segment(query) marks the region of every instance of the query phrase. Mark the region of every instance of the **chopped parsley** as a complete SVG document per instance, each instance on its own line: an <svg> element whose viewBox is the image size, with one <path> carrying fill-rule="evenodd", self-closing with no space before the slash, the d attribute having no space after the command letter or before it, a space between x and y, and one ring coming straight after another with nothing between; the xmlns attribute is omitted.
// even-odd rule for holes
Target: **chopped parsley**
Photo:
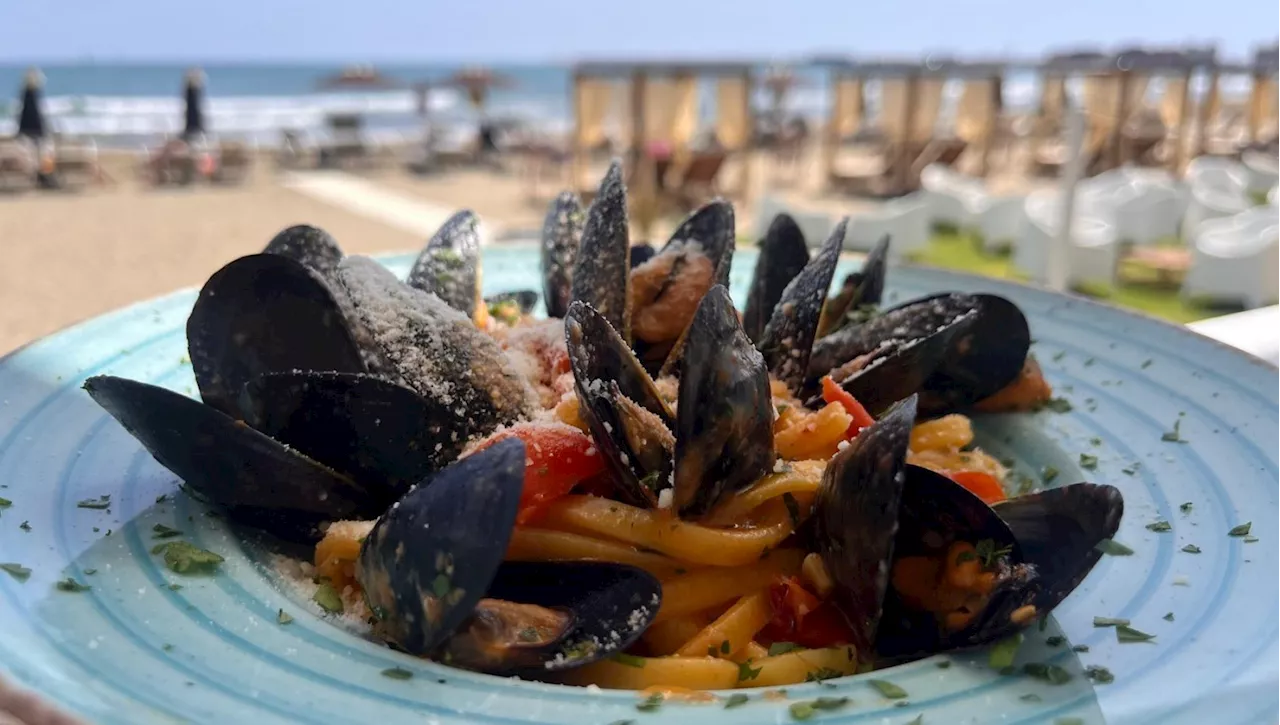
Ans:
<svg viewBox="0 0 1280 725"><path fill-rule="evenodd" d="M1045 641L1046 645L1053 647L1058 647L1066 643L1065 637L1056 635L1048 637Z"/></svg>
<svg viewBox="0 0 1280 725"><path fill-rule="evenodd" d="M1185 442L1180 436L1180 427L1181 419L1179 418L1173 425L1172 430L1163 433L1160 439L1164 442Z"/></svg>
<svg viewBox="0 0 1280 725"><path fill-rule="evenodd" d="M20 529L26 532L30 532L32 530L30 525L28 521L23 521L19 526Z"/></svg>
<svg viewBox="0 0 1280 725"><path fill-rule="evenodd" d="M946 669L950 668L952 664L950 660L942 660L935 663L935 666L940 669Z"/></svg>
<svg viewBox="0 0 1280 725"><path fill-rule="evenodd" d="M644 668L646 664L644 658L625 653L619 652L610 657L613 661L626 666L637 668Z"/></svg>
<svg viewBox="0 0 1280 725"><path fill-rule="evenodd" d="M1072 651L1078 653L1085 653L1089 652L1089 646L1081 644L1072 647Z"/></svg>
<svg viewBox="0 0 1280 725"><path fill-rule="evenodd" d="M340 613L344 611L344 605L340 596L329 581L324 581L319 586L313 597L313 601L325 611L331 613Z"/></svg>
<svg viewBox="0 0 1280 725"><path fill-rule="evenodd" d="M1191 513L1193 506L1193 502L1183 502L1179 507L1182 513L1187 514Z"/></svg>
<svg viewBox="0 0 1280 725"><path fill-rule="evenodd" d="M1100 447L1103 445L1103 441L1100 437L1091 437L1089 441L1092 446L1096 447Z"/></svg>
<svg viewBox="0 0 1280 725"><path fill-rule="evenodd" d="M801 521L800 509L798 502L792 493L788 492L783 494L782 498L794 528L799 528Z"/></svg>
<svg viewBox="0 0 1280 725"><path fill-rule="evenodd" d="M1147 359L1142 362L1139 369L1145 369L1149 367L1153 364L1153 359Z"/></svg>
<svg viewBox="0 0 1280 725"><path fill-rule="evenodd" d="M450 578L444 574L438 574L432 582L432 593L438 598L442 598L447 595L451 587Z"/></svg>
<svg viewBox="0 0 1280 725"><path fill-rule="evenodd" d="M1249 535L1251 530L1251 522L1247 522L1236 526L1229 530L1228 536L1235 537L1244 537Z"/></svg>
<svg viewBox="0 0 1280 725"><path fill-rule="evenodd" d="M1042 409L1046 409L1056 413L1067 413L1073 411L1073 405L1066 398L1052 398L1043 404Z"/></svg>
<svg viewBox="0 0 1280 725"><path fill-rule="evenodd" d="M751 669L752 660L750 658L739 664L739 670L738 681L740 682L752 680L759 676L762 668Z"/></svg>
<svg viewBox="0 0 1280 725"><path fill-rule="evenodd" d="M182 535L182 531L181 530L169 527L163 524L158 523L153 526L153 539L163 539L176 537Z"/></svg>
<svg viewBox="0 0 1280 725"><path fill-rule="evenodd" d="M1115 676L1106 667L1095 665L1090 665L1085 668L1085 673L1088 678L1093 681L1102 684L1109 684L1115 681Z"/></svg>
<svg viewBox="0 0 1280 725"><path fill-rule="evenodd" d="M1023 634L1017 633L1000 641L993 646L988 656L988 666L992 669L997 671L1012 666L1018 650L1023 640Z"/></svg>
<svg viewBox="0 0 1280 725"><path fill-rule="evenodd" d="M637 710L643 712L652 712L658 710L661 706L664 700L664 695L661 693L653 693L635 705Z"/></svg>
<svg viewBox="0 0 1280 725"><path fill-rule="evenodd" d="M1197 554L1201 553L1201 549L1197 546L1192 544L1188 544L1181 549L1185 553Z"/></svg>
<svg viewBox="0 0 1280 725"><path fill-rule="evenodd" d="M395 667L382 670L380 674L385 677L396 680L408 680L413 677L413 673L406 669L397 666Z"/></svg>
<svg viewBox="0 0 1280 725"><path fill-rule="evenodd" d="M873 679L868 681L882 696L888 699L900 699L908 697L908 693L901 687L889 681L876 679Z"/></svg>
<svg viewBox="0 0 1280 725"><path fill-rule="evenodd" d="M724 705L724 709L732 709L746 704L749 700L749 696L740 693L736 693L728 697Z"/></svg>
<svg viewBox="0 0 1280 725"><path fill-rule="evenodd" d="M91 498L82 500L77 503L77 508L94 509L101 510L110 508L110 494L104 494L95 499Z"/></svg>
<svg viewBox="0 0 1280 725"><path fill-rule="evenodd" d="M1059 351L1052 356L1051 359L1054 362L1058 362L1062 360L1065 356L1066 352L1064 351Z"/></svg>
<svg viewBox="0 0 1280 725"><path fill-rule="evenodd" d="M1103 627L1126 626L1130 624L1130 620L1123 618L1112 618L1095 616L1093 619L1093 627Z"/></svg>
<svg viewBox="0 0 1280 725"><path fill-rule="evenodd" d="M1155 635L1151 635L1131 627L1126 624L1116 626L1116 633L1117 641L1121 643L1146 642L1154 639Z"/></svg>
<svg viewBox="0 0 1280 725"><path fill-rule="evenodd" d="M1126 475L1131 476L1136 475L1140 467L1140 463L1135 462L1121 469L1121 472Z"/></svg>
<svg viewBox="0 0 1280 725"><path fill-rule="evenodd" d="M1072 678L1071 674L1063 668L1056 665L1040 663L1028 663L1023 666L1023 672L1029 676L1049 683L1053 685L1061 685L1069 682Z"/></svg>
<svg viewBox="0 0 1280 725"><path fill-rule="evenodd" d="M775 642L768 647L768 656L776 656L788 653L800 649L804 649L799 645L792 642Z"/></svg>
<svg viewBox="0 0 1280 725"><path fill-rule="evenodd" d="M975 550L978 556L982 561L984 568L992 568L1000 558L1007 555L1011 552L1011 547L1007 546L998 548L992 539L984 539L979 541L975 545Z"/></svg>
<svg viewBox="0 0 1280 725"><path fill-rule="evenodd" d="M723 654L729 654L731 651L731 645L728 639L721 641L720 652Z"/></svg>
<svg viewBox="0 0 1280 725"><path fill-rule="evenodd" d="M651 491L656 491L657 489L659 478L659 471L654 470L650 472L640 479L640 483L647 489Z"/></svg>
<svg viewBox="0 0 1280 725"><path fill-rule="evenodd" d="M1111 539L1105 539L1096 544L1096 548L1104 554L1115 556L1128 556L1134 554L1134 550L1127 546Z"/></svg>
<svg viewBox="0 0 1280 725"><path fill-rule="evenodd" d="M293 617L282 609L278 609L277 618L277 622L282 625L286 625L291 623L295 620Z"/></svg>
<svg viewBox="0 0 1280 725"><path fill-rule="evenodd" d="M1159 520L1148 524L1144 527L1151 531L1162 533L1171 531L1173 526L1167 521L1163 520Z"/></svg>
<svg viewBox="0 0 1280 725"><path fill-rule="evenodd" d="M85 569L83 573L87 576L91 576L97 573L97 568L89 568Z"/></svg>
<svg viewBox="0 0 1280 725"><path fill-rule="evenodd" d="M524 642L536 642L539 638L539 633L536 627L529 626L523 629L517 635L519 641Z"/></svg>
<svg viewBox="0 0 1280 725"><path fill-rule="evenodd" d="M155 498L155 503L158 504L166 502L168 499L168 494L161 494Z"/></svg>
<svg viewBox="0 0 1280 725"><path fill-rule="evenodd" d="M180 584L176 583L170 583L167 588L173 591L179 591L184 587Z"/></svg>
<svg viewBox="0 0 1280 725"><path fill-rule="evenodd" d="M163 554L165 562L169 569L177 573L185 573L210 572L223 562L224 558L217 554L197 547L185 541L172 541L154 546L150 552L154 555Z"/></svg>
<svg viewBox="0 0 1280 725"><path fill-rule="evenodd" d="M808 672L805 679L806 682L810 682L823 683L827 680L843 677L844 673L834 669L825 667L820 667L818 669Z"/></svg>
<svg viewBox="0 0 1280 725"><path fill-rule="evenodd" d="M793 703L789 708L789 714L793 719L802 721L811 719L818 711L834 711L844 707L851 701L846 696L837 698L818 698L814 700Z"/></svg>
<svg viewBox="0 0 1280 725"><path fill-rule="evenodd" d="M1167 621L1174 621L1175 619L1173 612L1167 612L1162 618Z"/></svg>
<svg viewBox="0 0 1280 725"><path fill-rule="evenodd" d="M0 569L8 573L11 577L20 582L25 582L31 574L31 570L17 563L0 563Z"/></svg>
<svg viewBox="0 0 1280 725"><path fill-rule="evenodd" d="M1038 694L1034 693L1027 693L1019 696L1019 700L1027 702L1039 702L1043 700Z"/></svg>
<svg viewBox="0 0 1280 725"><path fill-rule="evenodd" d="M1083 453L1079 454L1079 465L1086 470L1096 470L1098 462L1098 457L1094 455Z"/></svg>
<svg viewBox="0 0 1280 725"><path fill-rule="evenodd" d="M77 581L72 577L68 577L59 581L55 584L56 589L60 591L77 593L87 591L91 589L90 585L86 585Z"/></svg>
<svg viewBox="0 0 1280 725"><path fill-rule="evenodd" d="M1041 478L1043 483L1048 484L1058 477L1059 473L1058 469L1052 466L1044 466L1041 471Z"/></svg>
<svg viewBox="0 0 1280 725"><path fill-rule="evenodd" d="M0 497L0 509L8 508L12 505L12 501L6 498Z"/></svg>

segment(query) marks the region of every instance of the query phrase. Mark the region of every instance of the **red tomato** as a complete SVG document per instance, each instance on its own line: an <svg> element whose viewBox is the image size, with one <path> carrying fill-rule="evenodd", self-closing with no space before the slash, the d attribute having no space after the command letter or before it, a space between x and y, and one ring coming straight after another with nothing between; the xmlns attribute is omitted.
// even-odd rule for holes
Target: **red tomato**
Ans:
<svg viewBox="0 0 1280 725"><path fill-rule="evenodd" d="M872 425L875 421L862 405L849 393L835 383L831 376L827 375L822 378L821 382L823 399L828 403L840 403L854 419L846 433L846 439L852 439L863 429Z"/></svg>
<svg viewBox="0 0 1280 725"><path fill-rule="evenodd" d="M522 423L495 434L481 444L479 450L506 438L517 437L526 444L526 469L519 510L516 520L517 524L526 524L536 518L539 511L549 503L567 494L580 482L604 472L604 462L590 437L570 426Z"/></svg>
<svg viewBox="0 0 1280 725"><path fill-rule="evenodd" d="M1005 500L1007 497L999 480L993 476L983 472L969 471L950 474L950 478L989 504L993 504Z"/></svg>
<svg viewBox="0 0 1280 725"><path fill-rule="evenodd" d="M829 647L848 643L852 641L853 634L835 604L831 602L824 602L804 588L796 577L787 577L770 587L769 598L773 611L771 622L759 633L759 639L764 642L790 642L809 648Z"/></svg>

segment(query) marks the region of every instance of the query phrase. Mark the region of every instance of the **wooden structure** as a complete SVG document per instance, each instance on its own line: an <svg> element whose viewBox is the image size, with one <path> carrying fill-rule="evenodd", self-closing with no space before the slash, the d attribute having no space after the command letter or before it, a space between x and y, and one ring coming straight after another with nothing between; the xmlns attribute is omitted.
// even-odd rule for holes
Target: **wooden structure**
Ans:
<svg viewBox="0 0 1280 725"><path fill-rule="evenodd" d="M714 182L725 156L750 150L755 126L751 100L756 64L742 61L653 62L597 61L580 63L573 68L573 108L574 128L571 153L571 188L593 191L598 179L585 179L588 163L594 154L622 155L627 168L633 221L645 235L664 205L680 197L687 184L701 184L714 191ZM715 124L716 149L706 151L703 156L720 155L719 161L695 154L693 147L700 122L698 84L701 79L714 79L717 85ZM749 188L749 163L743 163L738 181L740 194ZM610 111L623 111L611 136L607 128Z"/></svg>
<svg viewBox="0 0 1280 725"><path fill-rule="evenodd" d="M1214 64L1214 51L1210 49L1156 49L1142 48L1122 51L1116 55L1118 94L1118 118L1108 146L1114 165L1155 160L1156 152L1164 149L1162 162L1174 174L1180 173L1186 161L1187 134L1191 119L1190 87L1196 73ZM1161 78L1164 82L1163 96L1154 117L1159 119L1158 133L1143 123L1142 112L1149 110L1144 103L1148 81L1153 78Z"/></svg>
<svg viewBox="0 0 1280 725"><path fill-rule="evenodd" d="M1277 68L1280 63L1277 44L1257 50L1250 62L1238 63L1220 62L1214 59L1206 65L1206 89L1197 110L1197 122L1196 155L1235 156L1247 145L1274 143L1280 118L1277 108ZM1221 79L1229 75L1248 75L1251 80L1251 89L1245 113L1245 133L1238 137L1227 134L1227 128L1222 124Z"/></svg>
<svg viewBox="0 0 1280 725"><path fill-rule="evenodd" d="M1116 127L1121 105L1116 80L1114 56L1096 51L1078 51L1052 55L1036 66L1041 76L1041 106L1037 121L1032 151L1033 164L1037 172L1056 174L1066 162L1069 151L1062 137L1063 123L1068 104L1067 85L1075 77L1084 81L1084 107L1087 123L1082 153L1086 155L1085 174L1094 173L1105 167L1104 153Z"/></svg>

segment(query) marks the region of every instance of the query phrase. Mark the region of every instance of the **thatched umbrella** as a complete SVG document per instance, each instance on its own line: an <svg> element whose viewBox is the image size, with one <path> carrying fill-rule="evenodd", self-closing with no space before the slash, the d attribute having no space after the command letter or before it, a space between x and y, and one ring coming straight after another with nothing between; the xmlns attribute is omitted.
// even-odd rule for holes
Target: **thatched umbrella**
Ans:
<svg viewBox="0 0 1280 725"><path fill-rule="evenodd" d="M183 139L188 141L201 135L206 132L203 108L204 79L204 73L198 69L191 69L186 75L184 94L185 106Z"/></svg>
<svg viewBox="0 0 1280 725"><path fill-rule="evenodd" d="M476 67L461 69L444 81L444 85L460 88L466 92L473 107L482 114L486 105L489 91L495 88L508 88L514 86L514 82L510 77L496 73L486 68Z"/></svg>
<svg viewBox="0 0 1280 725"><path fill-rule="evenodd" d="M43 84L43 76L38 69L32 68L26 75L22 94L20 115L18 122L18 135L27 136L33 139L42 139L46 133L46 123L40 105L40 89Z"/></svg>
<svg viewBox="0 0 1280 725"><path fill-rule="evenodd" d="M390 90L400 88L404 85L398 80L382 74L373 67L368 65L346 67L338 73L322 78L317 84L317 88L321 90Z"/></svg>

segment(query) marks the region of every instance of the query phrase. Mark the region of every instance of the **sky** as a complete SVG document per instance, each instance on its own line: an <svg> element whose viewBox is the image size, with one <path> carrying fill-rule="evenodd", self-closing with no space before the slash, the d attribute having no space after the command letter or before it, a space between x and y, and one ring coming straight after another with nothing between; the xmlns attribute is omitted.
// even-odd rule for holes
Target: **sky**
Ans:
<svg viewBox="0 0 1280 725"><path fill-rule="evenodd" d="M786 59L821 52L875 56L945 52L960 55L1039 55L1050 49L1148 44L1212 43L1227 57L1243 57L1260 43L1272 43L1277 38L1280 15L1275 0L815 0L654 0L575 2L557 0L103 0L0 0L0 62L96 61L418 61L557 62L588 58L695 57Z"/></svg>

